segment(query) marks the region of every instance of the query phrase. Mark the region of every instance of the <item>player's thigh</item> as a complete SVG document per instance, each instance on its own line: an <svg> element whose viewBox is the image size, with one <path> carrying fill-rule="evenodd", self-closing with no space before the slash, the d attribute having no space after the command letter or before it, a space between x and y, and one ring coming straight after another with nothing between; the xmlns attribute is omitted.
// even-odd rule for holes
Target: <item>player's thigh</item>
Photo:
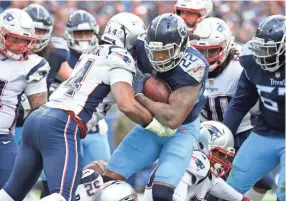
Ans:
<svg viewBox="0 0 286 201"><path fill-rule="evenodd" d="M8 180L13 168L14 163L17 153L18 149L18 145L17 147L15 136L11 135L0 135L0 190Z"/></svg>
<svg viewBox="0 0 286 201"><path fill-rule="evenodd" d="M152 163L158 158L161 150L161 145L156 141L160 138L156 134L145 129L138 125L138 126L134 127L130 132L123 140L116 149L111 156L108 162L107 169L120 175L127 179L134 173Z"/></svg>
<svg viewBox="0 0 286 201"><path fill-rule="evenodd" d="M279 160L278 146L282 146L282 141L278 138L270 136L262 136L252 132L250 136L244 142L236 155L232 165L232 169L229 175L227 182L239 192L244 193L248 190L261 178L268 173L273 169L279 164Z"/></svg>
<svg viewBox="0 0 286 201"><path fill-rule="evenodd" d="M89 133L86 137L85 139L81 140L81 142L83 149L83 162L84 166L88 165L91 162L95 160L103 160L108 161L111 155L107 135L101 135L97 133Z"/></svg>
<svg viewBox="0 0 286 201"><path fill-rule="evenodd" d="M175 187L179 182L183 175L189 163L194 147L195 143L197 143L197 139L200 131L200 124L199 119L197 119L191 123L180 126L177 130L176 134L168 139L164 145L159 158L159 165L155 175L155 181L163 182L171 185Z"/></svg>
<svg viewBox="0 0 286 201"><path fill-rule="evenodd" d="M17 154L14 165L13 170L10 177L8 181L5 185L4 188L14 200L22 200L31 189L38 179L41 171L42 169L42 158L40 152L34 148L24 143L23 142Z"/></svg>
<svg viewBox="0 0 286 201"><path fill-rule="evenodd" d="M280 163L280 168L279 172L278 185L276 193L279 200L280 201L284 201L285 199L286 184L285 181L285 149L283 150L281 150Z"/></svg>
<svg viewBox="0 0 286 201"><path fill-rule="evenodd" d="M62 195L67 201L74 200L74 193L80 180L82 168L82 159L80 149L80 130L76 124L68 114L62 111L58 110L53 110L47 115L46 119L47 125L42 129L45 129L45 134L40 136L41 151L43 158L44 171L47 179L50 193L58 193Z"/></svg>

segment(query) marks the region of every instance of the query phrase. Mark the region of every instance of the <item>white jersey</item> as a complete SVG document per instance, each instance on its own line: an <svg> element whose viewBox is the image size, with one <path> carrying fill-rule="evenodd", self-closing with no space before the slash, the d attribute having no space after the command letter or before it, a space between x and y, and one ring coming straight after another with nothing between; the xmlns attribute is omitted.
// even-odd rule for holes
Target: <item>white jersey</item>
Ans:
<svg viewBox="0 0 286 201"><path fill-rule="evenodd" d="M47 91L46 80L45 78L49 70L49 65L47 61L43 58L35 54L31 54L27 60L21 61L16 61L0 55L0 72L1 70L0 78L0 134L7 134L12 133L15 125L18 112L18 107L20 103L21 99L21 94L24 93L28 96L35 94L40 93Z"/></svg>
<svg viewBox="0 0 286 201"><path fill-rule="evenodd" d="M201 112L200 117L201 121L205 121L212 120L222 122L229 103L232 97L235 93L240 76L243 69L238 60L232 60L226 68L218 77L214 78L209 78L206 82L206 87L205 89L207 93L208 97L207 102ZM236 133L240 133L244 131L248 130L252 128L250 117L251 116L249 112L244 118L241 123Z"/></svg>
<svg viewBox="0 0 286 201"><path fill-rule="evenodd" d="M175 189L173 196L173 201L188 201L205 200L206 195L209 193L221 199L233 201L241 201L244 196L236 191L231 187L222 179L217 177L210 172L210 163L206 156L202 152L198 151L194 151L191 160L187 169L178 185ZM150 187L148 189L147 186L144 195L144 201L152 201L152 191Z"/></svg>
<svg viewBox="0 0 286 201"><path fill-rule="evenodd" d="M83 170L82 177L78 186L75 194L76 196L76 201L92 201L93 199L93 197L101 186L103 185L103 181L102 177L98 173L91 169L85 169L87 170Z"/></svg>
<svg viewBox="0 0 286 201"><path fill-rule="evenodd" d="M111 93L111 85L117 82L126 82L132 85L134 75L136 71L135 63L132 57L126 49L111 45L102 45L100 46L89 50L81 56L70 78L62 83L50 97L49 101L47 104L48 107L56 108L73 111L77 117L86 123L92 120L95 126L99 120L103 118L108 110L115 101Z"/></svg>

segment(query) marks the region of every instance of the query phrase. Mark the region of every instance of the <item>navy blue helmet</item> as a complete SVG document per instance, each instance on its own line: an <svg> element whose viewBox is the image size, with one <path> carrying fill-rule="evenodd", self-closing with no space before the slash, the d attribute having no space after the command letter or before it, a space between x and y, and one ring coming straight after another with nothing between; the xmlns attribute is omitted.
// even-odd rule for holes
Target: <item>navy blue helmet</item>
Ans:
<svg viewBox="0 0 286 201"><path fill-rule="evenodd" d="M281 66L285 64L285 59L286 25L286 17L281 15L274 15L267 18L261 22L252 41L252 49L254 58L257 64L261 66L262 69L267 71L274 72L280 68Z"/></svg>
<svg viewBox="0 0 286 201"><path fill-rule="evenodd" d="M50 13L42 6L38 4L30 4L30 5L24 8L23 10L29 14L33 21L35 29L35 36L36 40L33 48L33 52L38 52L40 51L47 46L50 39L53 28L53 22Z"/></svg>
<svg viewBox="0 0 286 201"><path fill-rule="evenodd" d="M95 17L86 11L82 10L78 10L71 14L66 24L65 31L65 37L68 43L69 48L73 49L77 52L81 53L85 50L89 48L98 44L98 40L99 26L96 21ZM76 33L84 33L82 32L87 32L91 33L89 37L77 37Z"/></svg>
<svg viewBox="0 0 286 201"><path fill-rule="evenodd" d="M177 15L171 13L167 13L158 16L151 22L148 28L145 43L145 48L149 59L152 65L155 70L161 72L165 72L170 70L176 67L177 63L181 60L187 48L187 43L188 39L187 32L187 27L183 19Z"/></svg>

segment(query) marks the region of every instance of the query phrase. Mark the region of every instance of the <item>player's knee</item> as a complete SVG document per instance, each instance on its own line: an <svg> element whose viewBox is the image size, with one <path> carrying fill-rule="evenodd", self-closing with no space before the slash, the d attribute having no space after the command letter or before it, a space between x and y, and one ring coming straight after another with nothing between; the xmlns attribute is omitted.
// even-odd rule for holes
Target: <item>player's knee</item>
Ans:
<svg viewBox="0 0 286 201"><path fill-rule="evenodd" d="M157 184L153 184L152 191L152 193L153 201L173 201L173 199L174 189L170 187L162 185Z"/></svg>
<svg viewBox="0 0 286 201"><path fill-rule="evenodd" d="M269 175L268 175L264 177L257 182L255 183L254 187L258 189L262 189L267 191L272 189L274 184L274 182L273 177L272 177Z"/></svg>
<svg viewBox="0 0 286 201"><path fill-rule="evenodd" d="M66 199L64 197L57 193L54 193L46 197L41 199L40 201L66 201Z"/></svg>

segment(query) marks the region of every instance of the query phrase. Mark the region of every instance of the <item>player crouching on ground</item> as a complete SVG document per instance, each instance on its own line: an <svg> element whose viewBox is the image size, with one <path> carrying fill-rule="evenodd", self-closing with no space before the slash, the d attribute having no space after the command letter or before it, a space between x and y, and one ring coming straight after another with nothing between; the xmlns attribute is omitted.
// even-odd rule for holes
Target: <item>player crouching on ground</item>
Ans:
<svg viewBox="0 0 286 201"><path fill-rule="evenodd" d="M205 121L201 126L200 135L198 141L198 150L194 151L189 165L175 191L173 197L174 201L200 200L204 200L208 192L213 195L224 200L237 201L248 201L249 199L236 191L225 182L221 177L228 173L231 168L231 163L229 159L234 156L235 152L234 147L234 140L231 131L226 126L221 123L213 121ZM157 168L155 168L151 175L144 194L144 201L152 201L152 188L154 176Z"/></svg>

